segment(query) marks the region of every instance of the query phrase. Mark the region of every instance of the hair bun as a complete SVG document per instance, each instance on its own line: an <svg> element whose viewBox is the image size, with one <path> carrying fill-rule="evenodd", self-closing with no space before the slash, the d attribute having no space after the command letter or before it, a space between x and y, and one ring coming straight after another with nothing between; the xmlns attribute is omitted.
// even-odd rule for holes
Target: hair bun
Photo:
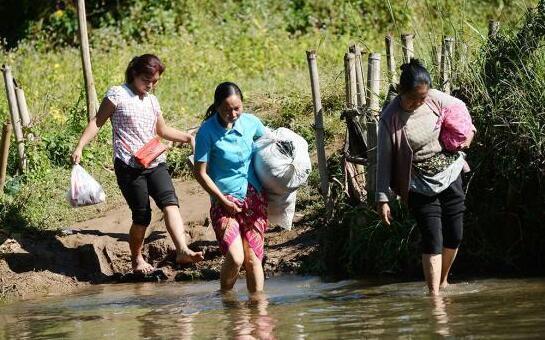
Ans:
<svg viewBox="0 0 545 340"><path fill-rule="evenodd" d="M412 58L411 57L409 65L410 64L411 65L422 67L424 67L423 63L418 59L416 58Z"/></svg>
<svg viewBox="0 0 545 340"><path fill-rule="evenodd" d="M409 71L411 68L416 67L421 68L425 68L425 67L421 61L419 59L415 58L411 58L409 63L405 63L400 66L400 69L403 71Z"/></svg>

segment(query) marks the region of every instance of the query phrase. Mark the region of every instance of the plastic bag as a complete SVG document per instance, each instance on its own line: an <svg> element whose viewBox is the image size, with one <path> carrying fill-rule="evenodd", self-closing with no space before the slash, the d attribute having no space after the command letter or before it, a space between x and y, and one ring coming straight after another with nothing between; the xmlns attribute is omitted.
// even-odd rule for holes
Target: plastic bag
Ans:
<svg viewBox="0 0 545 340"><path fill-rule="evenodd" d="M286 128L280 128L271 132L268 132L254 143L255 150L254 163L255 172L260 181L267 192L282 195L293 191L305 184L311 171L311 163L308 151L308 143L300 136L294 132Z"/></svg>
<svg viewBox="0 0 545 340"><path fill-rule="evenodd" d="M73 166L71 176L71 186L67 193L67 198L72 207L78 207L91 205L100 203L105 201L105 194L100 184L88 173L79 165L77 164Z"/></svg>
<svg viewBox="0 0 545 340"><path fill-rule="evenodd" d="M291 230L293 220L295 212L296 201L296 197L297 191L293 191L288 193L279 195L280 194L270 193L268 195L268 216L269 224L272 226L278 225L284 229Z"/></svg>
<svg viewBox="0 0 545 340"><path fill-rule="evenodd" d="M458 151L463 143L467 140L474 128L471 117L465 104L462 103L449 106L444 108L441 113L441 117L438 124L441 124L440 139L446 150L453 152Z"/></svg>

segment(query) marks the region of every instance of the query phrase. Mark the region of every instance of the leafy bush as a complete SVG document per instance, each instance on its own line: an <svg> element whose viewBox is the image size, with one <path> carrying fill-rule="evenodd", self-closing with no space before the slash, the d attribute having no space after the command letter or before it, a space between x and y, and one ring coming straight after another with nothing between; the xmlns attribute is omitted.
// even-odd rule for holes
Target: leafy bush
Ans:
<svg viewBox="0 0 545 340"><path fill-rule="evenodd" d="M536 9L529 11L519 28L514 30L503 29L497 38L490 40L472 67L473 72L467 73L463 80L463 92L467 95L478 129L478 144L471 155L476 170L472 179L468 199L470 224L474 226L468 239L475 254L479 255L484 266L491 267L542 273L545 262L544 241L545 231L541 226L545 216L545 133L545 111L542 106L545 101L545 1L541 1Z"/></svg>

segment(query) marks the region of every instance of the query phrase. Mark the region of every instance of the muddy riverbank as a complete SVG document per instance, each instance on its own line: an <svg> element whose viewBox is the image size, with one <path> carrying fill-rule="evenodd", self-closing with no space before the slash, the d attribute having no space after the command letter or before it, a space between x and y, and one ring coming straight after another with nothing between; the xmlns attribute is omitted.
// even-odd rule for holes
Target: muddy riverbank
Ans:
<svg viewBox="0 0 545 340"><path fill-rule="evenodd" d="M0 292L2 300L11 300L19 298L28 298L58 292L68 292L90 284L124 282L159 281L211 280L219 278L219 272L222 260L212 228L208 220L209 201L207 195L196 183L180 181L175 184L181 204L180 210L186 222L186 235L191 249L205 251L205 261L197 264L182 267L174 263L175 249L165 227L161 212L155 206L152 223L148 230L144 248L146 258L159 270L153 275L145 277L132 274L131 271L127 232L131 222L130 210L124 205L113 207L103 216L76 224L61 231L18 234L0 234ZM301 221L289 232L278 228L267 231L266 236L266 257L264 265L267 276L272 276L278 273L295 273L300 272L305 261L309 261L316 254L317 244L315 230Z"/></svg>

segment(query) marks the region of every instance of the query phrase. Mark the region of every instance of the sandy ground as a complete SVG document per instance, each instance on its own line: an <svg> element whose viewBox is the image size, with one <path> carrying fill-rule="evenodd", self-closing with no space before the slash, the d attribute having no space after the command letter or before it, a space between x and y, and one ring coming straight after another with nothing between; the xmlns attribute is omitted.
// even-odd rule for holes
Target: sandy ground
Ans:
<svg viewBox="0 0 545 340"><path fill-rule="evenodd" d="M205 261L194 265L180 267L174 263L174 247L164 225L162 214L155 206L151 225L148 230L144 248L144 252L148 261L159 269L155 274L147 276L135 275L131 271L127 232L131 223L130 212L126 204L111 210L105 216L76 224L60 233L42 233L34 235L16 235L0 234L0 298L7 300L30 297L58 292L68 292L85 285L99 283L182 280L193 280L198 279L209 280L219 278L219 271L222 261L213 230L208 221L209 201L208 196L195 181L180 181L175 183L177 192L181 205L180 209L186 223L186 234L190 248L205 251ZM268 231L266 235L266 254L264 266L267 275L300 272L302 262L315 255L317 247L314 229L297 222L292 230L286 231L278 228Z"/></svg>

